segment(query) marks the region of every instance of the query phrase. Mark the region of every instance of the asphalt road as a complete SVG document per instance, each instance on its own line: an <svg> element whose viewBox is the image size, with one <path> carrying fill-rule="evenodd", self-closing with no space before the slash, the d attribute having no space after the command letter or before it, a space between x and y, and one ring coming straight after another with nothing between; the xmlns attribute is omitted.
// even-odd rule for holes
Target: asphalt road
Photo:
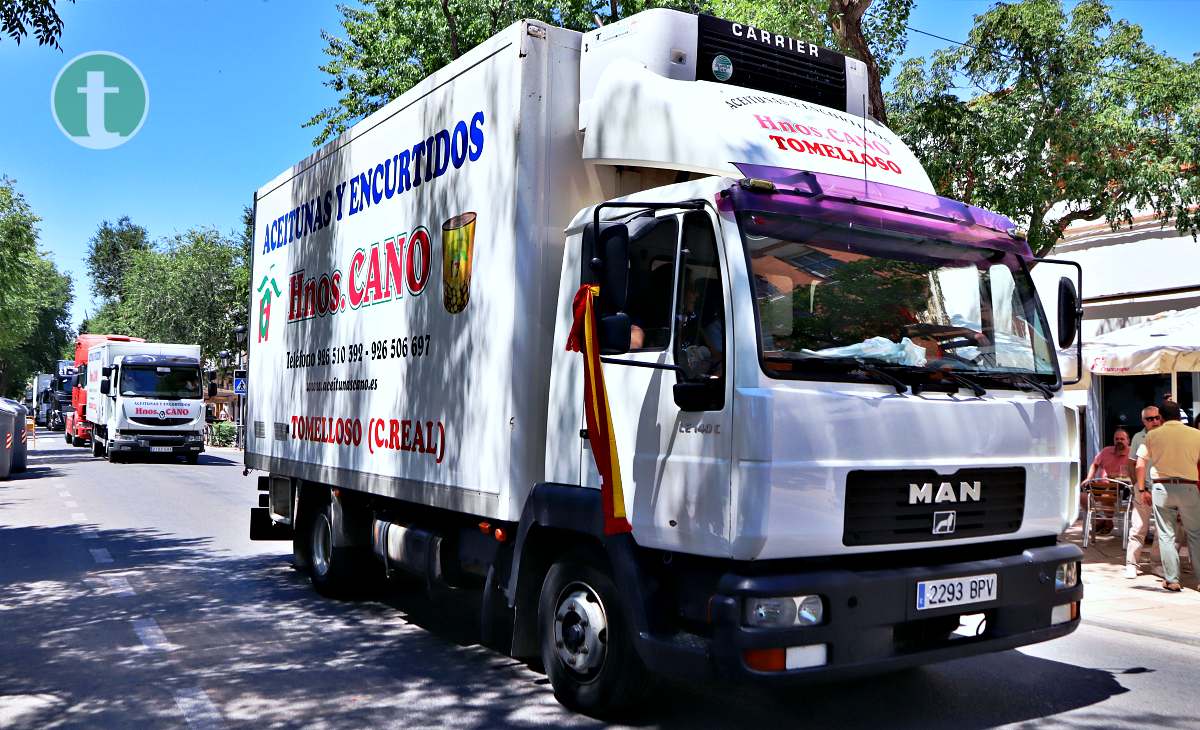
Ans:
<svg viewBox="0 0 1200 730"><path fill-rule="evenodd" d="M206 454L197 466L168 462L111 465L66 445L59 434L42 433L28 473L0 485L0 727L456 727L597 726L600 722L569 714L556 703L544 675L479 645L469 597L432 602L406 584L383 587L368 599L348 603L320 599L290 566L290 545L248 541L248 508L256 502L254 477L244 477L233 453ZM667 685L638 723L641 727L752 727L987 728L1011 726L1200 728L1200 648L1085 625L1070 637L1042 645L843 684L775 692L718 685Z"/></svg>

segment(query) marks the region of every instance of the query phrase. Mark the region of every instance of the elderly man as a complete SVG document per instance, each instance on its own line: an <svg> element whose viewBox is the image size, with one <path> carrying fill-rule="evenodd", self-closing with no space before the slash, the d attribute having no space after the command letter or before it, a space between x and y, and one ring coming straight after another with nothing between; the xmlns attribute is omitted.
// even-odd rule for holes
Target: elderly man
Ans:
<svg viewBox="0 0 1200 730"><path fill-rule="evenodd" d="M1152 516L1152 509L1149 497L1150 484L1143 483L1140 479L1135 482L1135 494L1132 503L1134 511L1131 517L1131 529L1127 549L1125 572L1125 578L1134 579L1138 574L1137 565L1148 534L1149 526ZM1150 405L1144 408L1141 413L1143 429L1134 435L1130 448L1132 456L1136 456L1147 435L1162 424L1162 417L1157 406ZM1151 481L1158 475L1152 462L1148 464Z"/></svg>
<svg viewBox="0 0 1200 730"><path fill-rule="evenodd" d="M1163 587L1170 592L1180 592L1179 573L1179 556L1175 543L1175 523L1177 514L1181 518L1187 534L1190 555L1200 555L1200 473L1197 466L1200 461L1200 431L1190 428L1180 420L1179 406L1173 402L1166 402L1159 409L1165 422L1147 435L1137 454L1137 484L1145 484L1147 464L1153 462L1158 473L1152 480L1153 486L1150 493L1143 492L1138 496L1145 502L1148 498L1154 507L1155 523L1160 536L1159 547L1163 565L1164 577Z"/></svg>

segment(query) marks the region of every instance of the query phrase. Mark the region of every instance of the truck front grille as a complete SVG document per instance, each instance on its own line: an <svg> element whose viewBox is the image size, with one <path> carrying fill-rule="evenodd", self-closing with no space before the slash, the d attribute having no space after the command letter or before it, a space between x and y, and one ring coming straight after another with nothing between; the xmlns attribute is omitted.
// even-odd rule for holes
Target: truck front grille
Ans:
<svg viewBox="0 0 1200 730"><path fill-rule="evenodd" d="M847 476L843 539L845 546L877 545L933 541L1013 533L1020 528L1024 509L1026 472L1020 467L963 469L951 475L939 475L934 470L853 471ZM974 493L978 482L978 498Z"/></svg>

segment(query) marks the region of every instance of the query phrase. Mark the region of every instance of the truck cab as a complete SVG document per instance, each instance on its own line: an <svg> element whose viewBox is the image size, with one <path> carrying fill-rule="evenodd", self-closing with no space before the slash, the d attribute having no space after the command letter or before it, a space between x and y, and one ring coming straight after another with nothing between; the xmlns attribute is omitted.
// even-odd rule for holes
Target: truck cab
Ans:
<svg viewBox="0 0 1200 730"><path fill-rule="evenodd" d="M197 354L174 354L152 350L191 349L186 346L169 346L147 343L136 345L105 344L92 348L89 354L88 414L93 423L93 456L108 456L111 462L136 454L166 454L183 457L190 463L195 463L203 450L204 410L203 372Z"/></svg>

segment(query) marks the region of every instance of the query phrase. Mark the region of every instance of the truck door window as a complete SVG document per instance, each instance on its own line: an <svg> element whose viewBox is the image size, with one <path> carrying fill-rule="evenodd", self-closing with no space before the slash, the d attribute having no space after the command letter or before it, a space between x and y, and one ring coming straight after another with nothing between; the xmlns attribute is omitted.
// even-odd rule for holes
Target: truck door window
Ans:
<svg viewBox="0 0 1200 730"><path fill-rule="evenodd" d="M679 295L677 300L675 354L676 364L683 368L689 379L708 379L719 380L724 377L725 343L724 310L720 266L712 224L708 216L700 211L684 215L683 223L682 249L686 251L684 268L679 279Z"/></svg>
<svg viewBox="0 0 1200 730"><path fill-rule="evenodd" d="M630 342L630 351L663 351L669 346L671 331L671 312L678 225L674 217L636 219L630 225L629 260L628 312L632 326Z"/></svg>

